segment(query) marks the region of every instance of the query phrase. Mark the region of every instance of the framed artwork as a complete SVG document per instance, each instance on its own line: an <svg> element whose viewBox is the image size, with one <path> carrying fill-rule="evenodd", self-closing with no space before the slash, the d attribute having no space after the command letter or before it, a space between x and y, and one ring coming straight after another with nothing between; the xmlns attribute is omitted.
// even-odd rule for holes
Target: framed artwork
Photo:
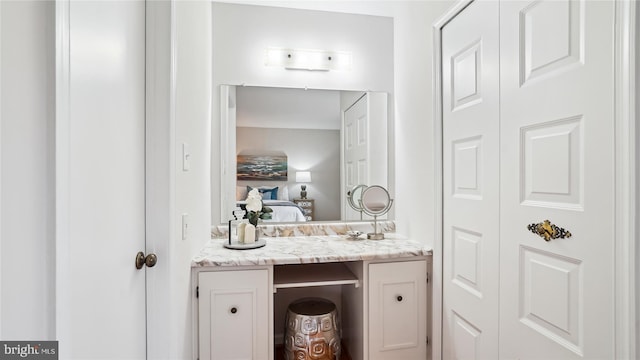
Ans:
<svg viewBox="0 0 640 360"><path fill-rule="evenodd" d="M288 177L287 168L288 170L287 156L279 155L237 155L237 180L249 180L272 181L287 181Z"/></svg>

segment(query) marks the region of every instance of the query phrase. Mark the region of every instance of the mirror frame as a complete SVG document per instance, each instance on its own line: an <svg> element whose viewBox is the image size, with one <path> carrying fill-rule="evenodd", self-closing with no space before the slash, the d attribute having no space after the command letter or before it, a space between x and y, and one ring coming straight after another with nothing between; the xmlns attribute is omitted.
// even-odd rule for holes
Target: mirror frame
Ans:
<svg viewBox="0 0 640 360"><path fill-rule="evenodd" d="M390 209L393 203L393 200L388 190L382 186L378 185L374 185L368 187L362 191L361 197L359 200L360 205L364 213L368 215L376 217L386 214ZM369 193L376 190L381 191L386 195L386 203L384 207L378 210L374 210L370 208L366 205L365 198Z"/></svg>

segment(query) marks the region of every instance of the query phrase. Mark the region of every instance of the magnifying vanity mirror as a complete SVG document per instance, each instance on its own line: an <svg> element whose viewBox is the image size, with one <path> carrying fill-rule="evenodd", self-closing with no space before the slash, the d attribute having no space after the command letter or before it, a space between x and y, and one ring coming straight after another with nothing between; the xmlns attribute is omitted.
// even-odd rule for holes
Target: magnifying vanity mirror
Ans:
<svg viewBox="0 0 640 360"><path fill-rule="evenodd" d="M372 216L374 220L374 232L367 234L367 239L379 240L384 239L384 234L378 232L377 225L377 220L378 216L382 216L389 212L393 203L393 200L386 188L379 185L375 185L367 187L366 185L357 185L352 190L347 193L348 204L356 211Z"/></svg>
<svg viewBox="0 0 640 360"><path fill-rule="evenodd" d="M215 92L213 100L211 188L212 225L225 224L236 207L241 206L250 188L258 188L274 212L272 222L341 221L372 220L366 213L352 210L344 194L358 184L378 184L393 188L393 176L388 158L393 158L393 113L388 94L393 92L393 19L386 17L213 2L213 80ZM265 51L271 47L343 50L351 52L353 65L345 71L322 71L294 70L265 65ZM302 188L307 193L301 197Z"/></svg>

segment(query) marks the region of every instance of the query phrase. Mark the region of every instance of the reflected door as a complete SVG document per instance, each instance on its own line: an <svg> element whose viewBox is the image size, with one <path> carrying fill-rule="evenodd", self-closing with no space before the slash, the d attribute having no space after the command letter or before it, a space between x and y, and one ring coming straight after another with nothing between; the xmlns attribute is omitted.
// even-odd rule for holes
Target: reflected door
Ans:
<svg viewBox="0 0 640 360"><path fill-rule="evenodd" d="M344 120L343 133L345 189L342 191L345 195L355 186L361 184L369 185L368 166L369 168L368 148L369 144L368 127L368 95L366 94L344 112ZM345 220L362 220L362 214L353 210L345 201Z"/></svg>

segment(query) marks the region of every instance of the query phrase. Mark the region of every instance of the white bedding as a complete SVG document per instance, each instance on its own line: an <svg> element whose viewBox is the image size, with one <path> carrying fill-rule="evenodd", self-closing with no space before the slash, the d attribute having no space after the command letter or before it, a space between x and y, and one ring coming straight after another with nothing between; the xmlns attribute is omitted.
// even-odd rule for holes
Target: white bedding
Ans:
<svg viewBox="0 0 640 360"><path fill-rule="evenodd" d="M272 218L269 220L262 220L268 222L305 222L306 220L304 215L299 207L293 203L289 201L285 200L263 200L263 204L269 207L273 210L272 214ZM237 204L238 206L246 204L246 201L238 201Z"/></svg>

